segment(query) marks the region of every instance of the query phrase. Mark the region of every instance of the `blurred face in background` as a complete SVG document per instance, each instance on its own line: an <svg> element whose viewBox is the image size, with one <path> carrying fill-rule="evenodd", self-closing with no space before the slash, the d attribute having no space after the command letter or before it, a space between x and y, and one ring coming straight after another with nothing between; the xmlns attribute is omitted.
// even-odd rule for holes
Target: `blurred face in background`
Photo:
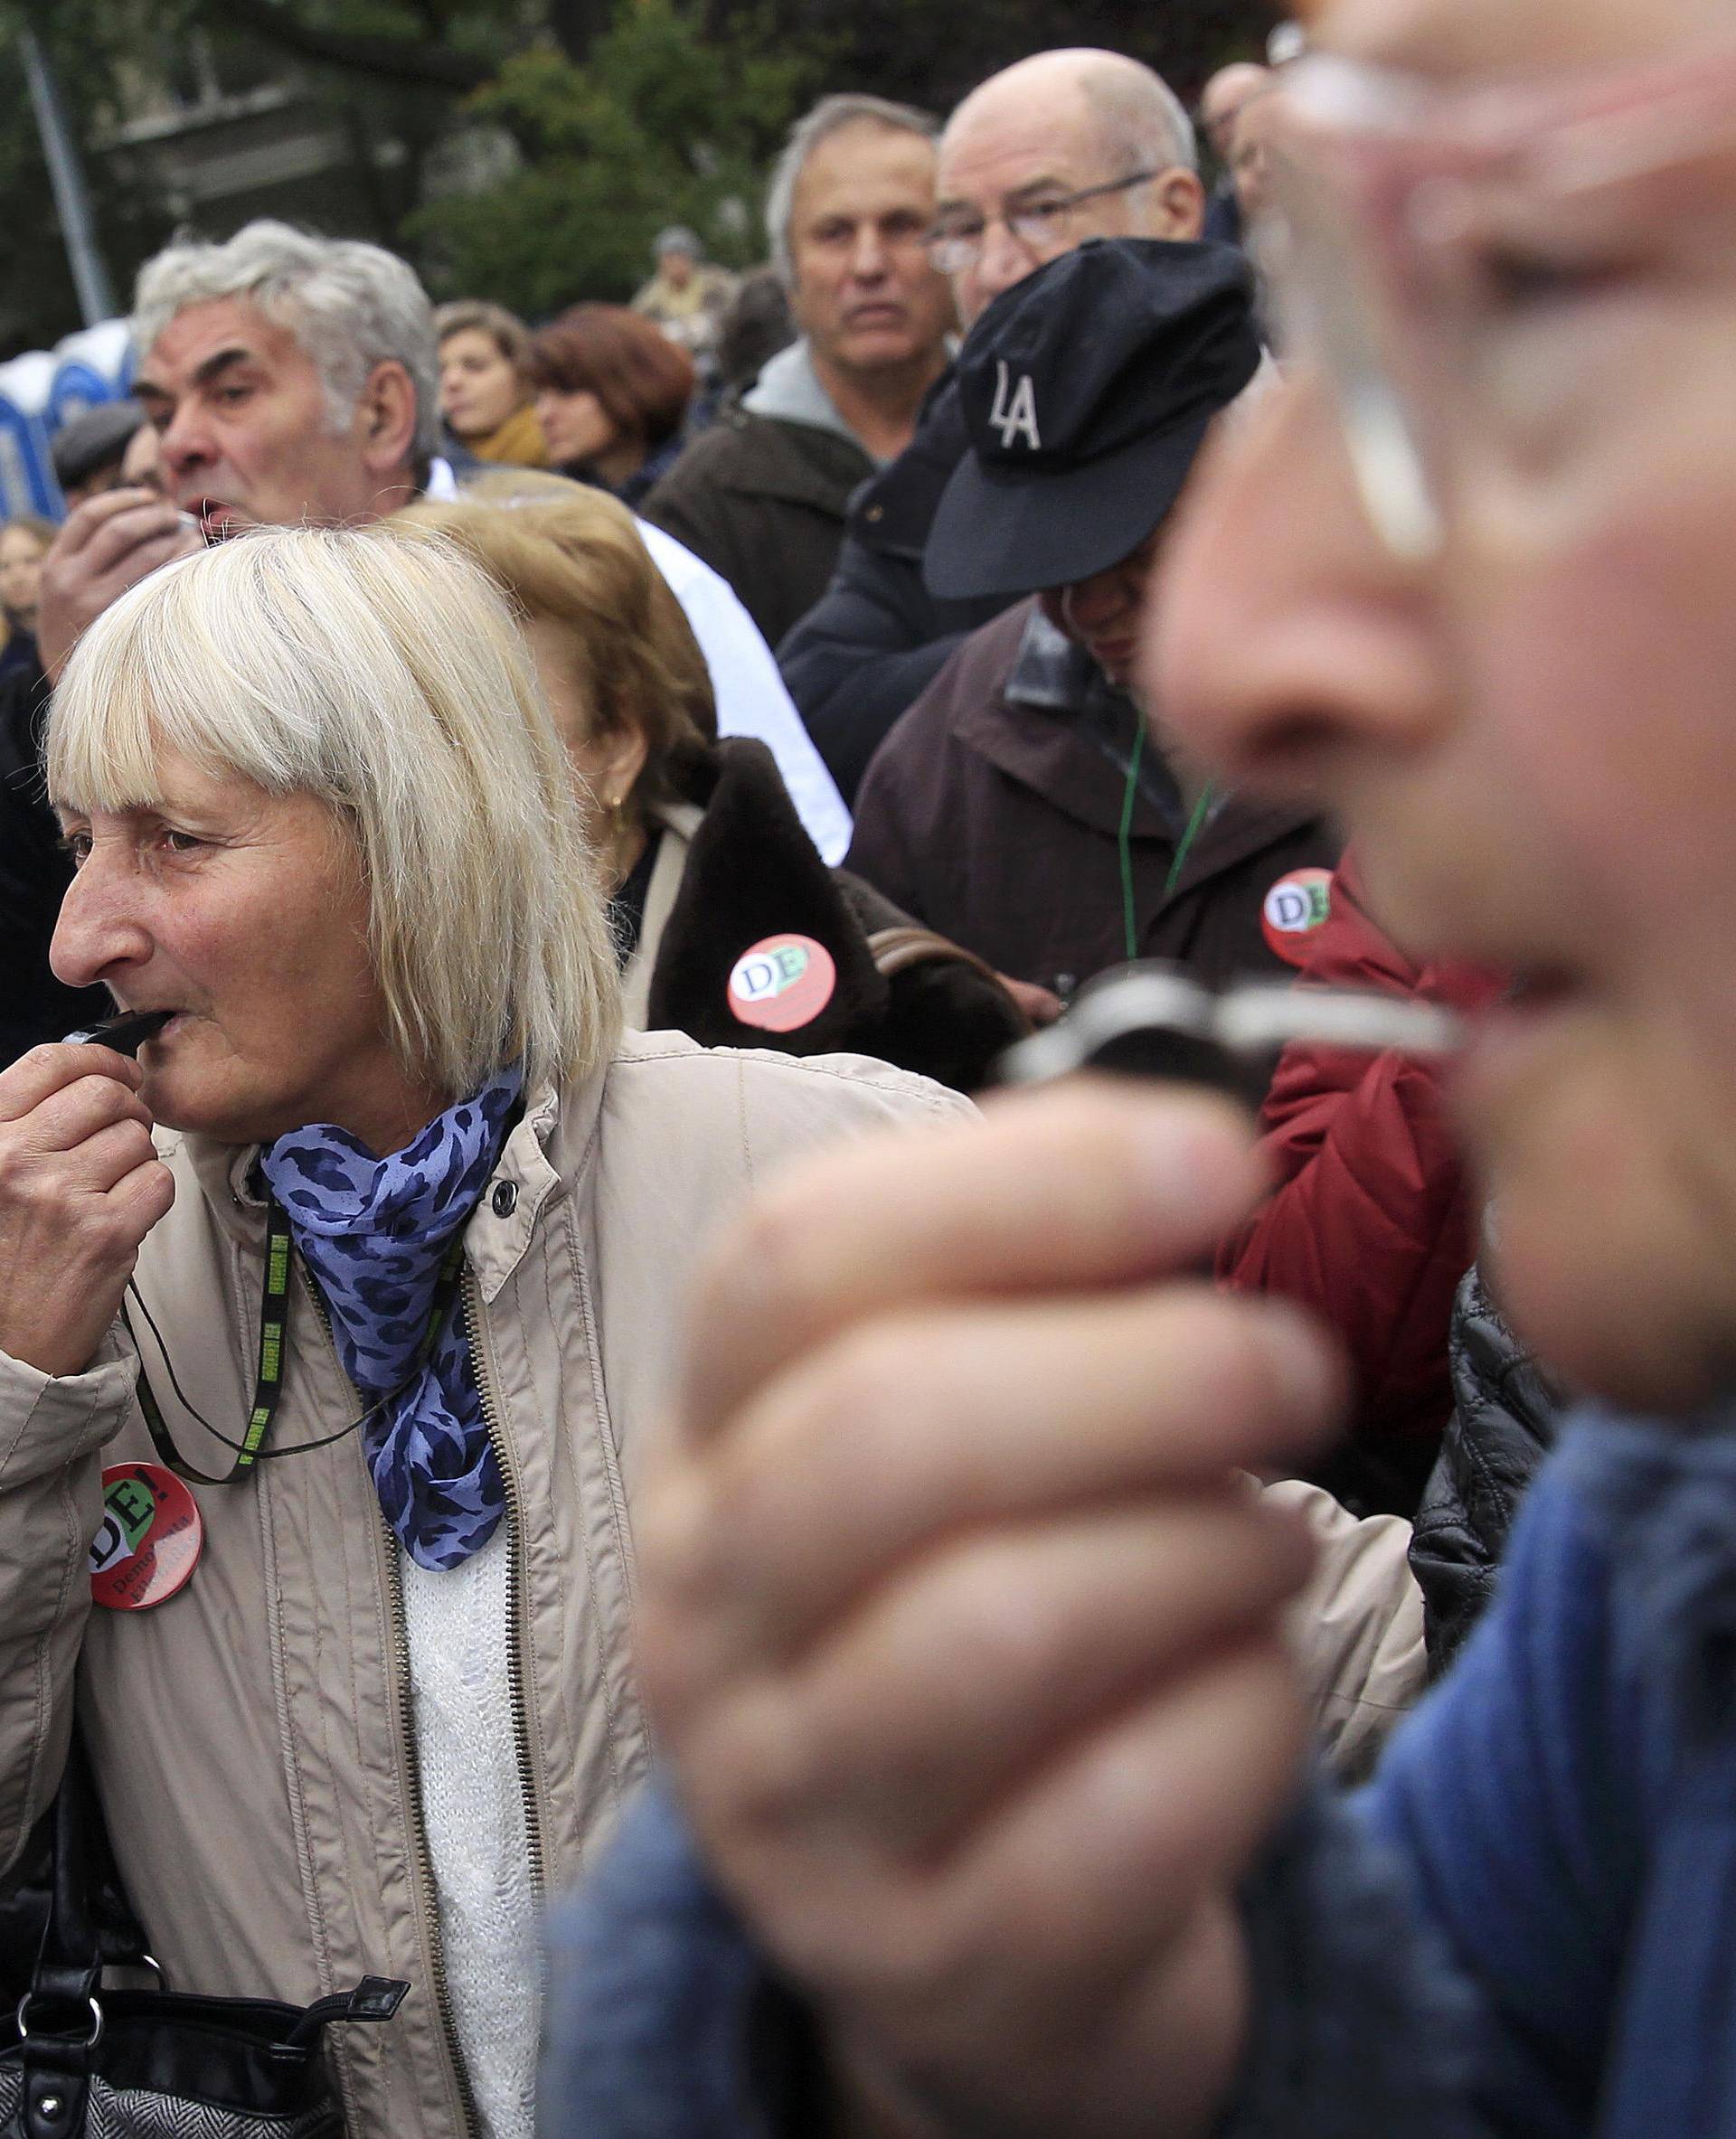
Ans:
<svg viewBox="0 0 1736 2139"><path fill-rule="evenodd" d="M948 283L931 266L923 241L933 214L935 156L931 143L908 130L867 118L844 125L820 140L803 163L793 191L789 231L793 316L818 360L844 372L862 374L939 362L953 316Z"/></svg>
<svg viewBox="0 0 1736 2139"><path fill-rule="evenodd" d="M19 628L31 631L34 627L42 573L42 563L48 546L33 528L14 525L0 529L0 605L8 621Z"/></svg>
<svg viewBox="0 0 1736 2139"><path fill-rule="evenodd" d="M502 426L519 405L524 395L517 371L493 335L481 327L463 327L446 336L439 345L439 370L441 414L458 438L486 438Z"/></svg>
<svg viewBox="0 0 1736 2139"><path fill-rule="evenodd" d="M1199 106L1198 122L1215 157L1227 166L1237 117L1249 99L1273 85L1269 70L1254 63L1245 62L1221 69L1207 84Z"/></svg>
<svg viewBox="0 0 1736 2139"><path fill-rule="evenodd" d="M533 401L548 446L552 463L558 466L572 462L597 460L622 443L620 432L597 395L589 390L545 387L538 389Z"/></svg>
<svg viewBox="0 0 1736 2139"><path fill-rule="evenodd" d="M1702 0L1346 0L1316 24L1324 46L1413 78L1389 109L1408 115L1391 155L1433 165L1420 138L1477 143L1492 181L1430 200L1434 218L1349 219L1363 264L1399 248L1376 341L1434 497L1433 538L1405 544L1377 485L1354 475L1340 399L1308 348L1246 426L1207 455L1165 572L1153 675L1167 719L1236 780L1326 796L1343 813L1384 921L1416 955L1458 955L1519 972L1522 987L1473 1042L1461 1101L1492 1194L1493 1271L1516 1322L1561 1372L1618 1399L1668 1408L1700 1401L1736 1371L1736 732L1729 706L1736 667L1736 402L1728 390L1736 293L1736 10ZM1312 265L1316 299L1353 289L1326 255ZM1330 172L1302 130L1294 157Z"/></svg>
<svg viewBox="0 0 1736 2139"><path fill-rule="evenodd" d="M1264 94L1252 97L1239 109L1229 133L1228 165L1245 228L1255 224L1266 207L1268 137L1279 108Z"/></svg>
<svg viewBox="0 0 1736 2139"><path fill-rule="evenodd" d="M165 494L167 485L162 457L160 435L154 425L147 422L141 426L127 447L119 468L119 483L124 485L146 487Z"/></svg>

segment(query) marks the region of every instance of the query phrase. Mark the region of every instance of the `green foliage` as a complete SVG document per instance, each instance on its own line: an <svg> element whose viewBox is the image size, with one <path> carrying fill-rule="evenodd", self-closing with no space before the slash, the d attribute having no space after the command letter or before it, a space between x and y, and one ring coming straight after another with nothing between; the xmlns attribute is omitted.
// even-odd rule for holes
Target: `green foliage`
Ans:
<svg viewBox="0 0 1736 2139"><path fill-rule="evenodd" d="M1213 64L1258 46L1279 6L1272 0L1099 0L1085 21L1073 0L0 0L0 354L50 343L80 321L16 52L16 27L32 23L53 58L85 162L103 247L121 303L139 259L168 233L151 158L104 151L101 137L154 84L186 82L190 32L202 31L227 89L292 80L316 94L359 145L348 209L310 211L405 250L439 295L489 295L539 317L583 297L626 297L649 269L649 240L668 221L692 223L721 260L741 265L764 254L760 212L765 174L791 118L824 90L870 90L943 110L985 73L1033 49L1090 38L1149 61L1190 98ZM443 136L468 118L507 128L524 151L524 168L481 196L429 199ZM391 141L393 157L368 163L366 144ZM222 212L204 208L199 220L221 231Z"/></svg>
<svg viewBox="0 0 1736 2139"><path fill-rule="evenodd" d="M1296 0L1097 0L1082 10L1076 0L766 0L780 25L801 35L826 37L834 55L826 87L875 91L943 113L987 74L1027 54L1057 46L1090 43L1127 53L1156 68L1184 100L1193 101L1210 71L1231 57L1258 55L1271 24L1292 10ZM711 20L723 24L732 12L733 0L710 0Z"/></svg>
<svg viewBox="0 0 1736 2139"><path fill-rule="evenodd" d="M410 223L439 294L490 297L532 316L543 316L581 298L626 299L649 272L651 239L668 221L690 223L724 263L743 266L765 254L759 213L766 169L791 120L820 87L822 51L775 37L760 15L734 8L728 27L709 36L680 0L631 0L580 66L554 50L537 49L507 61L498 80L471 100L476 115L508 127L525 152L526 168L484 194L429 204Z"/></svg>

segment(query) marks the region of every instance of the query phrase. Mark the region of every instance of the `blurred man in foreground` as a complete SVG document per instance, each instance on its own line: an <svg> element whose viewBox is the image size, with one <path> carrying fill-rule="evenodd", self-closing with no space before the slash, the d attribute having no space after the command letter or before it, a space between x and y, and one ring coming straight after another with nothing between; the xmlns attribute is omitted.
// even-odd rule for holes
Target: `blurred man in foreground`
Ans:
<svg viewBox="0 0 1736 2139"><path fill-rule="evenodd" d="M1326 1347L1269 1302L1212 1299L1175 1281L1252 1193L1240 1125L1205 1098L1080 1084L920 1152L863 1152L785 1187L712 1271L665 1487L646 1516L644 1657L685 1812L720 1880L817 2014L829 2063L797 2062L797 2034L730 2034L757 1981L670 1826L646 1822L582 1948L601 1963L627 1920L682 1926L684 2038L743 2045L689 2091L713 2133L738 2128L748 2069L844 2097L865 2133L1118 2134L1729 2134L1736 2131L1736 1729L1728 1691L1728 1599L1736 1585L1736 993L1730 518L1736 506L1736 413L1730 400L1732 27L1721 0L1344 0L1319 23L1320 67L1291 82L1279 186L1293 231L1296 372L1203 485L1167 586L1160 687L1169 717L1233 777L1329 792L1343 806L1382 917L1420 956L1466 956L1523 972L1523 993L1478 1028L1460 1095L1495 1200L1502 1295L1551 1366L1609 1405L1572 1418L1519 1522L1501 1594L1452 1675L1397 1739L1357 1812L1301 1785L1296 1686L1275 1635L1292 1541L1226 1493L1222 1466L1283 1460L1321 1434L1337 1399ZM602 2074L602 2026L575 2029L572 2072ZM637 2041L672 2053L677 2033L646 1994Z"/></svg>

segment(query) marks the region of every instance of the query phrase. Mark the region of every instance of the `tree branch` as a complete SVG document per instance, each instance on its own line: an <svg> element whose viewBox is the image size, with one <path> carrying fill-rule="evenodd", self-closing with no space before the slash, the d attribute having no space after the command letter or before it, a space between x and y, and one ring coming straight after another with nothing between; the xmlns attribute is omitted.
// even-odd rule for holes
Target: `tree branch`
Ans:
<svg viewBox="0 0 1736 2139"><path fill-rule="evenodd" d="M212 21L247 30L300 57L393 82L441 89L456 94L467 94L494 79L496 70L490 61L476 54L418 42L326 29L308 24L275 0L203 0L203 10Z"/></svg>
<svg viewBox="0 0 1736 2139"><path fill-rule="evenodd" d="M549 0L549 26L566 58L581 64L588 59L593 43L609 29L613 11L611 0Z"/></svg>

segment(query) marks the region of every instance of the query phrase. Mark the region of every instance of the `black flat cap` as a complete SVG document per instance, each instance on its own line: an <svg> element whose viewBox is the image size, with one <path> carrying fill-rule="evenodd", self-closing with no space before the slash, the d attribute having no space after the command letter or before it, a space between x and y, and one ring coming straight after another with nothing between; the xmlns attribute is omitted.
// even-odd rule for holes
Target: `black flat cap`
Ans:
<svg viewBox="0 0 1736 2139"><path fill-rule="evenodd" d="M1019 594L1071 583L1119 562L1151 534L1174 504L1211 419L1247 387L1261 362L1250 269L1239 250L1210 242L1096 240L1043 266L998 296L972 327L958 362L958 392L972 447L949 479L927 543L923 571L929 589L943 599Z"/></svg>
<svg viewBox="0 0 1736 2139"><path fill-rule="evenodd" d="M99 470L119 460L126 448L145 420L145 410L137 400L127 400L95 404L69 419L55 434L51 444L51 457L56 478L63 489L78 487Z"/></svg>

